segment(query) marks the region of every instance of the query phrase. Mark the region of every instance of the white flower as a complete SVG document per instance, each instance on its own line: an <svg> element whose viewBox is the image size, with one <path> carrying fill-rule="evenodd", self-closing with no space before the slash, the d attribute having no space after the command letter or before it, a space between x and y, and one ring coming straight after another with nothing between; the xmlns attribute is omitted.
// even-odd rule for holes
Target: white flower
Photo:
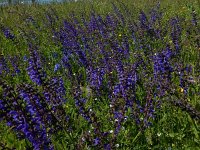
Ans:
<svg viewBox="0 0 200 150"><path fill-rule="evenodd" d="M161 133L157 133L157 136L160 137L161 135Z"/></svg>
<svg viewBox="0 0 200 150"><path fill-rule="evenodd" d="M124 120L127 121L128 117L126 116L125 115Z"/></svg>
<svg viewBox="0 0 200 150"><path fill-rule="evenodd" d="M85 138L83 136L82 141L85 141Z"/></svg>

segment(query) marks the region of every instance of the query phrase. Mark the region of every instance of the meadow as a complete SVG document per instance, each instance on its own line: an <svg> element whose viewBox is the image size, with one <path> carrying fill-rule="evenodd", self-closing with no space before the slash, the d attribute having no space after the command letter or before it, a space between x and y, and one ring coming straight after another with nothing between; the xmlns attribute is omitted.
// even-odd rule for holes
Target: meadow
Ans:
<svg viewBox="0 0 200 150"><path fill-rule="evenodd" d="M142 0L138 1L128 0L119 1L115 0L82 0L75 2L71 2L43 4L19 4L0 7L0 149L5 150L72 150L98 150L102 149L109 150L145 150L149 149L162 150L200 150L200 0L194 0Z"/></svg>

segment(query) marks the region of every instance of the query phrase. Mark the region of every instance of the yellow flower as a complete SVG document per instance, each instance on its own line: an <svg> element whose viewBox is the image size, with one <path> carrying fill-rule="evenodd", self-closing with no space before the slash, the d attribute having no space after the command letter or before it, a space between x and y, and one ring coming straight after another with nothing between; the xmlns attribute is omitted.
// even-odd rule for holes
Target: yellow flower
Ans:
<svg viewBox="0 0 200 150"><path fill-rule="evenodd" d="M183 93L184 91L184 89L182 88L180 88L180 92Z"/></svg>
<svg viewBox="0 0 200 150"><path fill-rule="evenodd" d="M66 109L70 107L68 105L64 105L64 109L65 107Z"/></svg>
<svg viewBox="0 0 200 150"><path fill-rule="evenodd" d="M117 36L121 37L123 35L120 34Z"/></svg>

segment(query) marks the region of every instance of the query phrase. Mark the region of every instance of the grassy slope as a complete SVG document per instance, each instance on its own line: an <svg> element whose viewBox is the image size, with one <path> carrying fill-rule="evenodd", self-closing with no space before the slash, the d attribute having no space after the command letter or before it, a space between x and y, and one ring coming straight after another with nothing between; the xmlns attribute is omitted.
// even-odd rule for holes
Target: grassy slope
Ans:
<svg viewBox="0 0 200 150"><path fill-rule="evenodd" d="M178 112L166 104L162 110L161 114L160 119L157 124L153 127L147 130L144 137L137 138L141 140L141 139L146 138L148 141L145 146L140 145L140 141L135 141L135 149L145 149L144 147L150 147L154 144L153 149L167 149L167 147L171 147L173 149L190 149L192 150L199 149L200 145L200 132L199 134L200 127L198 123L198 125L193 121L191 119L188 114L178 110ZM1 8L0 13L0 25L3 24L13 28L15 33L19 33L17 28L24 28L24 25L22 23L24 18L28 16L33 16L42 23L44 16L45 18L44 12L49 10L51 8L55 10L59 14L60 18L69 18L69 15L72 11L80 15L84 12L85 15L89 16L91 8L91 2L83 2L61 4L56 4L34 5L30 6L24 5L20 5ZM194 0L164 0L161 4L161 8L164 13L164 20L168 20L172 16L176 16L176 15L188 18L190 18L190 10L191 6L194 6L197 12L200 14L200 1ZM10 129L1 124L0 127L0 141L3 143L7 143L11 147L16 147L21 150L25 141L18 141ZM147 11L157 2L155 0L152 4L152 0L143 0L134 2L134 4L132 0L124 0L124 2L130 10L132 10L133 19L138 16L137 12L141 9ZM100 14L105 14L111 12L112 10L110 2L113 2L110 0L102 0L100 1L95 1L92 5L93 9ZM42 33L38 33L43 41L41 45L47 51L52 49L52 44L48 40L48 35L45 33L49 30L47 29ZM15 54L12 45L7 45L7 43L1 43L0 50L4 53ZM18 45L15 50L21 55L21 51L25 52L27 47L23 43L23 38L22 43ZM61 144L56 142L57 144L57 149L61 149ZM197 101L199 97L194 97L192 101ZM158 134L157 138L153 137ZM24 30L30 30L29 28Z"/></svg>

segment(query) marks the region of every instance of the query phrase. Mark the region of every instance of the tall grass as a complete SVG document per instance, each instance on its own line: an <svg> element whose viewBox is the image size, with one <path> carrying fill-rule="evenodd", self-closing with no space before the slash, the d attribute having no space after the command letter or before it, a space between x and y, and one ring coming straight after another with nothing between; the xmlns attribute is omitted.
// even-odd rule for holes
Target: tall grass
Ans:
<svg viewBox="0 0 200 150"><path fill-rule="evenodd" d="M24 5L20 4L11 6L0 7L0 121L0 148L7 149L89 149L200 149L200 126L199 122L200 118L200 36L200 6L198 0L189 1L183 0L179 1L165 0L160 2L149 0L136 1L126 0L122 1L105 0L97 1L82 1L62 3Z"/></svg>

